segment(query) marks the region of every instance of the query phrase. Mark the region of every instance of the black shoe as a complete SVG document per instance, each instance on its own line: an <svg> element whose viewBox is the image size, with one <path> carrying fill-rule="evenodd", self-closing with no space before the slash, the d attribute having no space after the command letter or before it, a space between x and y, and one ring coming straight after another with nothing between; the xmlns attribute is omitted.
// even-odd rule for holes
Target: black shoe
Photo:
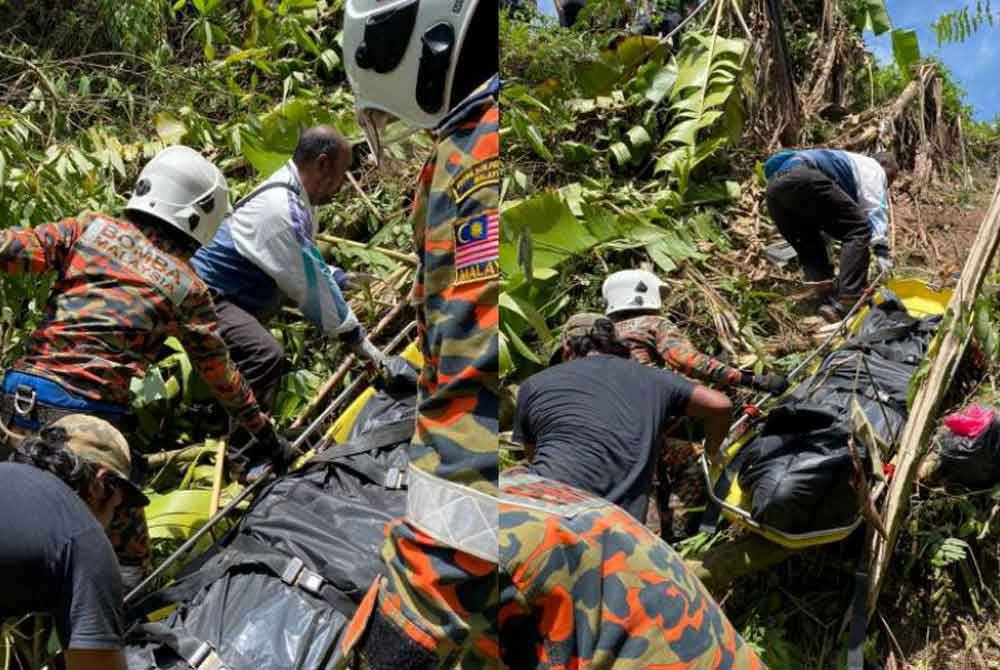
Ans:
<svg viewBox="0 0 1000 670"><path fill-rule="evenodd" d="M822 318L829 323L833 324L841 321L847 316L849 309L845 308L841 302L831 298L821 305L817 311Z"/></svg>

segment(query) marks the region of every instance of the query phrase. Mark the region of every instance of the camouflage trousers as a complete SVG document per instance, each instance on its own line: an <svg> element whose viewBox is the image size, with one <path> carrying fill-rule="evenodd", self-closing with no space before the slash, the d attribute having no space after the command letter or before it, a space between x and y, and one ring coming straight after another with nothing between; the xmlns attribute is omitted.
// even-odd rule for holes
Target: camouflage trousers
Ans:
<svg viewBox="0 0 1000 670"><path fill-rule="evenodd" d="M662 441L654 475L655 496L650 502L646 525L670 543L692 535L707 499L706 486L700 460L704 450L698 443L665 435Z"/></svg>
<svg viewBox="0 0 1000 670"><path fill-rule="evenodd" d="M583 668L590 670L648 670L654 668L684 668L688 670L756 670L765 667L753 650L739 636L717 603L671 547L628 513L609 502L563 484L516 470L503 474L500 513L500 638L502 659L509 668L548 670Z"/></svg>
<svg viewBox="0 0 1000 670"><path fill-rule="evenodd" d="M500 666L497 632L498 593L496 565L441 544L403 520L397 520L386 525L387 540L381 553L389 575L375 583L355 614L342 642L345 662L353 649L367 649L364 637L371 634L377 618L391 626L394 632L384 638L391 646L399 645L390 638L402 639L425 660L421 665L410 659L405 667L427 667L426 658L433 658L432 667L467 670L499 670ZM378 670L398 667L399 663L383 655L376 661L367 657L368 666Z"/></svg>

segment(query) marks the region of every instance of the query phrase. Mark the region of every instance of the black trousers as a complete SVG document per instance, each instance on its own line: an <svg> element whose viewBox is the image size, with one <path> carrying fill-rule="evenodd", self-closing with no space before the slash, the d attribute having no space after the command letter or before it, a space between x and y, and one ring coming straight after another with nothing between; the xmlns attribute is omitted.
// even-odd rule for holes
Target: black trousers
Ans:
<svg viewBox="0 0 1000 670"><path fill-rule="evenodd" d="M804 166L796 166L772 179L767 188L766 200L769 211L780 233L795 249L808 281L823 281L833 278L833 271L821 231L842 243L838 282L838 299L842 302L852 302L858 299L867 287L868 279L869 249L871 234L867 219L861 207L832 180L819 170Z"/></svg>
<svg viewBox="0 0 1000 670"><path fill-rule="evenodd" d="M235 304L222 297L213 297L219 322L220 334L227 346L231 358L251 388L262 409L266 412L271 412L282 376L285 372L286 364L283 348L263 325L252 315Z"/></svg>

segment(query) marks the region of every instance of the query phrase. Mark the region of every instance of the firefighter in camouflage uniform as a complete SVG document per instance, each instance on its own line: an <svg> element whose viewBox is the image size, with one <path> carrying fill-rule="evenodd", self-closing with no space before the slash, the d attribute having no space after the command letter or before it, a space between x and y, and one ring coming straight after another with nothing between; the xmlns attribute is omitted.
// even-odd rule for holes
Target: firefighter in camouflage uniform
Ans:
<svg viewBox="0 0 1000 670"><path fill-rule="evenodd" d="M757 375L752 372L736 369L698 351L669 319L662 315L660 290L662 283L655 274L641 270L626 270L610 274L603 284L602 293L606 306L605 314L614 322L619 339L629 348L632 358L643 365L666 368L692 379L718 387L742 387L779 395L787 389L789 383L783 376L772 374ZM706 498L704 479L700 465L702 451L692 435L685 435L692 427L689 423L679 422L664 438L655 476L657 489L655 511L652 506L648 521L667 540L681 539L687 535L694 520L687 511L704 506Z"/></svg>
<svg viewBox="0 0 1000 670"><path fill-rule="evenodd" d="M716 602L673 549L622 508L568 485L539 477L521 468L503 472L500 512L500 553L501 607L499 620L502 657L508 668L519 670L669 670L757 670L765 667L751 648L743 641Z"/></svg>
<svg viewBox="0 0 1000 670"><path fill-rule="evenodd" d="M13 229L0 232L0 270L10 275L55 271L56 278L39 326L29 337L25 355L6 372L0 404L4 424L14 432L30 433L65 415L83 413L104 419L120 428L128 428L130 382L158 359L166 337L175 336L182 342L193 363L227 411L258 438L258 449L281 454L285 447L230 360L225 346L217 333L216 314L206 286L187 265L187 260L200 243L210 240L229 207L227 184L217 168L195 151L186 147L170 147L161 152L144 167L122 217L88 214L31 229ZM117 515L108 531L128 584L134 582L148 569L150 560L148 534L141 508L132 508Z"/></svg>
<svg viewBox="0 0 1000 670"><path fill-rule="evenodd" d="M736 633L722 611L681 558L664 541L638 521L635 514L593 494L543 476L528 468L506 469L501 477L500 534L501 609L499 621L502 659L509 668L616 670L657 670L665 668L747 670L764 667ZM593 363L604 375L636 365L631 361L617 361L626 368L615 368L615 349L621 348L611 325L596 315L581 314L570 319L553 360L575 360L566 366ZM521 387L529 404L547 396L524 430L515 429L515 439L542 443L540 434L531 435L534 429L556 432L571 445L573 438L566 416L580 423L579 440L591 439L585 409L561 389L572 384L567 377L533 389L530 378ZM718 447L729 423L719 395L661 372L663 379L655 384L635 379L636 393L654 395L659 387L683 402L685 414L715 417L705 436L713 450ZM593 387L593 372L580 374L580 393L596 402L607 402L586 389ZM641 444L634 444L632 454L618 453L608 460L623 462L644 452ZM581 444L580 462L587 462L586 444ZM631 407L636 399L621 397Z"/></svg>
<svg viewBox="0 0 1000 670"><path fill-rule="evenodd" d="M416 430L409 454L407 517L387 525L383 556L389 576L370 591L345 636L344 649L357 647L373 670L448 668L486 669L500 667L496 633L497 602L498 356L499 214L498 4L489 0L388 0L349 0L344 15L344 55L361 122L376 159L381 155L381 128L391 116L432 132L436 144L418 179L412 217L415 245L420 262L411 298L416 307L424 365L419 378Z"/></svg>

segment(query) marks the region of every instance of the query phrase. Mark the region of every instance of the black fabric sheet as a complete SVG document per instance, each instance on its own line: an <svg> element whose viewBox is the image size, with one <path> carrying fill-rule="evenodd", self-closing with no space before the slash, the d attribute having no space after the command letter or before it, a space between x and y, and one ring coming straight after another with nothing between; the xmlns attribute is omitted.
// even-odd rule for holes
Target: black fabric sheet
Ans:
<svg viewBox="0 0 1000 670"><path fill-rule="evenodd" d="M369 400L354 425L348 442L335 446L299 470L272 483L259 495L237 527L190 564L173 584L144 598L129 613L133 623L126 651L131 670L171 670L189 667L183 652L206 641L231 670L317 670L330 667L338 660L338 643L357 604L383 567L380 557L385 523L405 513L405 490L390 473L406 471L408 442L415 416L415 389L413 383L396 384ZM308 576L322 577L322 588L310 590L281 578L298 559ZM172 603L179 606L166 620L154 626L144 625L144 615ZM391 435L394 424L400 429L393 444L378 445L378 436ZM370 449L342 457L337 454L365 447Z"/></svg>

